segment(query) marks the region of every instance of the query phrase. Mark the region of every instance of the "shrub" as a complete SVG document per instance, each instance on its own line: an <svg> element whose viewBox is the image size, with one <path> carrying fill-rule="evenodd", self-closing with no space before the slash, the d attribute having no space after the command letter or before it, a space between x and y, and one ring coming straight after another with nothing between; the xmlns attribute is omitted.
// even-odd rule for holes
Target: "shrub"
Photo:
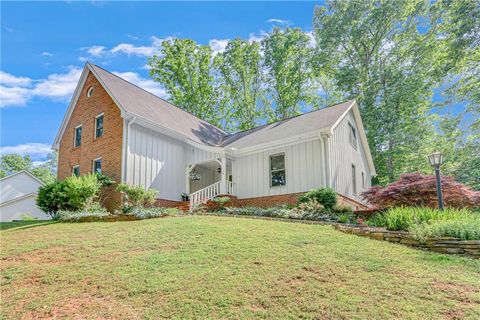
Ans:
<svg viewBox="0 0 480 320"><path fill-rule="evenodd" d="M398 207L387 210L385 213L376 215L369 223L370 225L379 226L383 226L390 230L401 230L408 231L410 227L425 224L430 224L436 221L459 220L473 216L479 216L466 209L458 209L450 208L443 211L441 210L424 207Z"/></svg>
<svg viewBox="0 0 480 320"><path fill-rule="evenodd" d="M230 202L230 198L225 196L226 197L215 197L212 201L217 204L220 209L223 209L225 205L229 200Z"/></svg>
<svg viewBox="0 0 480 320"><path fill-rule="evenodd" d="M37 206L47 213L52 216L59 210L80 211L91 205L97 197L101 186L95 174L87 174L79 177L73 176L67 178L63 181L59 181L40 187L36 202L37 202Z"/></svg>
<svg viewBox="0 0 480 320"><path fill-rule="evenodd" d="M438 220L428 224L426 223L418 225L414 225L409 228L409 231L416 239L424 241L429 237L455 237L464 240L480 240L480 216L473 214L472 215L463 217L456 220Z"/></svg>
<svg viewBox="0 0 480 320"><path fill-rule="evenodd" d="M436 181L434 175L425 175L415 173L401 175L399 180L385 187L375 186L362 193L362 197L371 204L380 208L388 208L398 206L423 206L433 208L437 207ZM443 176L441 180L444 202L447 207L461 208L468 207L480 207L480 192L471 191L467 186L454 181L453 177Z"/></svg>
<svg viewBox="0 0 480 320"><path fill-rule="evenodd" d="M102 221L104 218L112 215L107 212L92 212L78 211L76 212L72 211L62 210L58 211L55 217L59 222L85 222Z"/></svg>
<svg viewBox="0 0 480 320"><path fill-rule="evenodd" d="M352 215L353 213L353 209L351 206L345 205L336 205L333 207L333 211L338 214L347 214Z"/></svg>
<svg viewBox="0 0 480 320"><path fill-rule="evenodd" d="M314 200L320 204L324 206L324 208L331 211L336 204L337 198L336 192L329 188L320 188L311 190L299 197L299 203L305 203Z"/></svg>
<svg viewBox="0 0 480 320"><path fill-rule="evenodd" d="M141 220L168 216L177 215L183 214L183 211L180 210L175 208L147 208L137 207L132 210L131 214L135 216L136 218Z"/></svg>
<svg viewBox="0 0 480 320"><path fill-rule="evenodd" d="M320 213L324 212L325 208L325 207L314 199L312 199L307 202L300 203L298 206L299 209L306 212L313 213Z"/></svg>
<svg viewBox="0 0 480 320"><path fill-rule="evenodd" d="M123 193L127 202L130 207L136 208L141 207L152 204L154 202L157 191L153 189L148 189L147 191L144 187L140 186L133 186L126 184L119 184L117 187L117 191Z"/></svg>

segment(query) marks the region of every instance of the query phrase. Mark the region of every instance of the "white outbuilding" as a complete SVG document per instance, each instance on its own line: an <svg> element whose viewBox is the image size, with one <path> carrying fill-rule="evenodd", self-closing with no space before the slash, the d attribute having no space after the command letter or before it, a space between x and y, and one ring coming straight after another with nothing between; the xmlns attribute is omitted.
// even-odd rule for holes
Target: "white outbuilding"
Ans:
<svg viewBox="0 0 480 320"><path fill-rule="evenodd" d="M20 171L0 179L0 221L2 222L16 220L21 220L22 218L29 217L37 218L41 220L50 219L48 215L36 206L36 201L35 201L39 187L43 186L43 182L38 179L29 172L24 170L25 171Z"/></svg>

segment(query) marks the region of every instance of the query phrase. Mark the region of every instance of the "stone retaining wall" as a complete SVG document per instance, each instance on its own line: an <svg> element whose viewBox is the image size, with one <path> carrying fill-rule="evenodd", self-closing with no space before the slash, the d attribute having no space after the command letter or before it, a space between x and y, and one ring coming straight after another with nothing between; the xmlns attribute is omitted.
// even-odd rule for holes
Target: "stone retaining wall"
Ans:
<svg viewBox="0 0 480 320"><path fill-rule="evenodd" d="M478 259L480 259L480 240L461 240L452 237L432 238L428 238L424 241L416 240L412 235L407 232L401 231L391 231L381 228L375 228L337 224L333 226L338 230L347 233L379 240L402 244L407 246L448 254L455 254L467 256Z"/></svg>

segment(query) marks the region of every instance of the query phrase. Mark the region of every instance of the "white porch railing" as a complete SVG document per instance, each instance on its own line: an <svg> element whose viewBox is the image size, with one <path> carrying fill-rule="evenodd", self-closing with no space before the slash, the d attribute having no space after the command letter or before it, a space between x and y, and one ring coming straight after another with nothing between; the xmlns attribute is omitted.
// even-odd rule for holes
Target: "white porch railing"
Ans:
<svg viewBox="0 0 480 320"><path fill-rule="evenodd" d="M227 181L227 194L229 195L233 195L234 193L234 183L230 181Z"/></svg>
<svg viewBox="0 0 480 320"><path fill-rule="evenodd" d="M191 211L197 206L205 203L219 195L221 191L221 181L217 182L197 191L189 195L189 199L190 203L189 202L190 211Z"/></svg>

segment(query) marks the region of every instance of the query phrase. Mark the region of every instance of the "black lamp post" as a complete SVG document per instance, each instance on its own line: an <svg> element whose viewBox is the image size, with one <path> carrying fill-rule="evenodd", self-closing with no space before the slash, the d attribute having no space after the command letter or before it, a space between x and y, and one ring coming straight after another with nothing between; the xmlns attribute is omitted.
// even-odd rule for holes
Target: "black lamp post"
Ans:
<svg viewBox="0 0 480 320"><path fill-rule="evenodd" d="M443 163L443 156L440 152L436 152L429 155L429 159L430 163L435 169L436 181L436 185L438 201L438 206L440 210L444 210L441 182L440 171L440 167Z"/></svg>

